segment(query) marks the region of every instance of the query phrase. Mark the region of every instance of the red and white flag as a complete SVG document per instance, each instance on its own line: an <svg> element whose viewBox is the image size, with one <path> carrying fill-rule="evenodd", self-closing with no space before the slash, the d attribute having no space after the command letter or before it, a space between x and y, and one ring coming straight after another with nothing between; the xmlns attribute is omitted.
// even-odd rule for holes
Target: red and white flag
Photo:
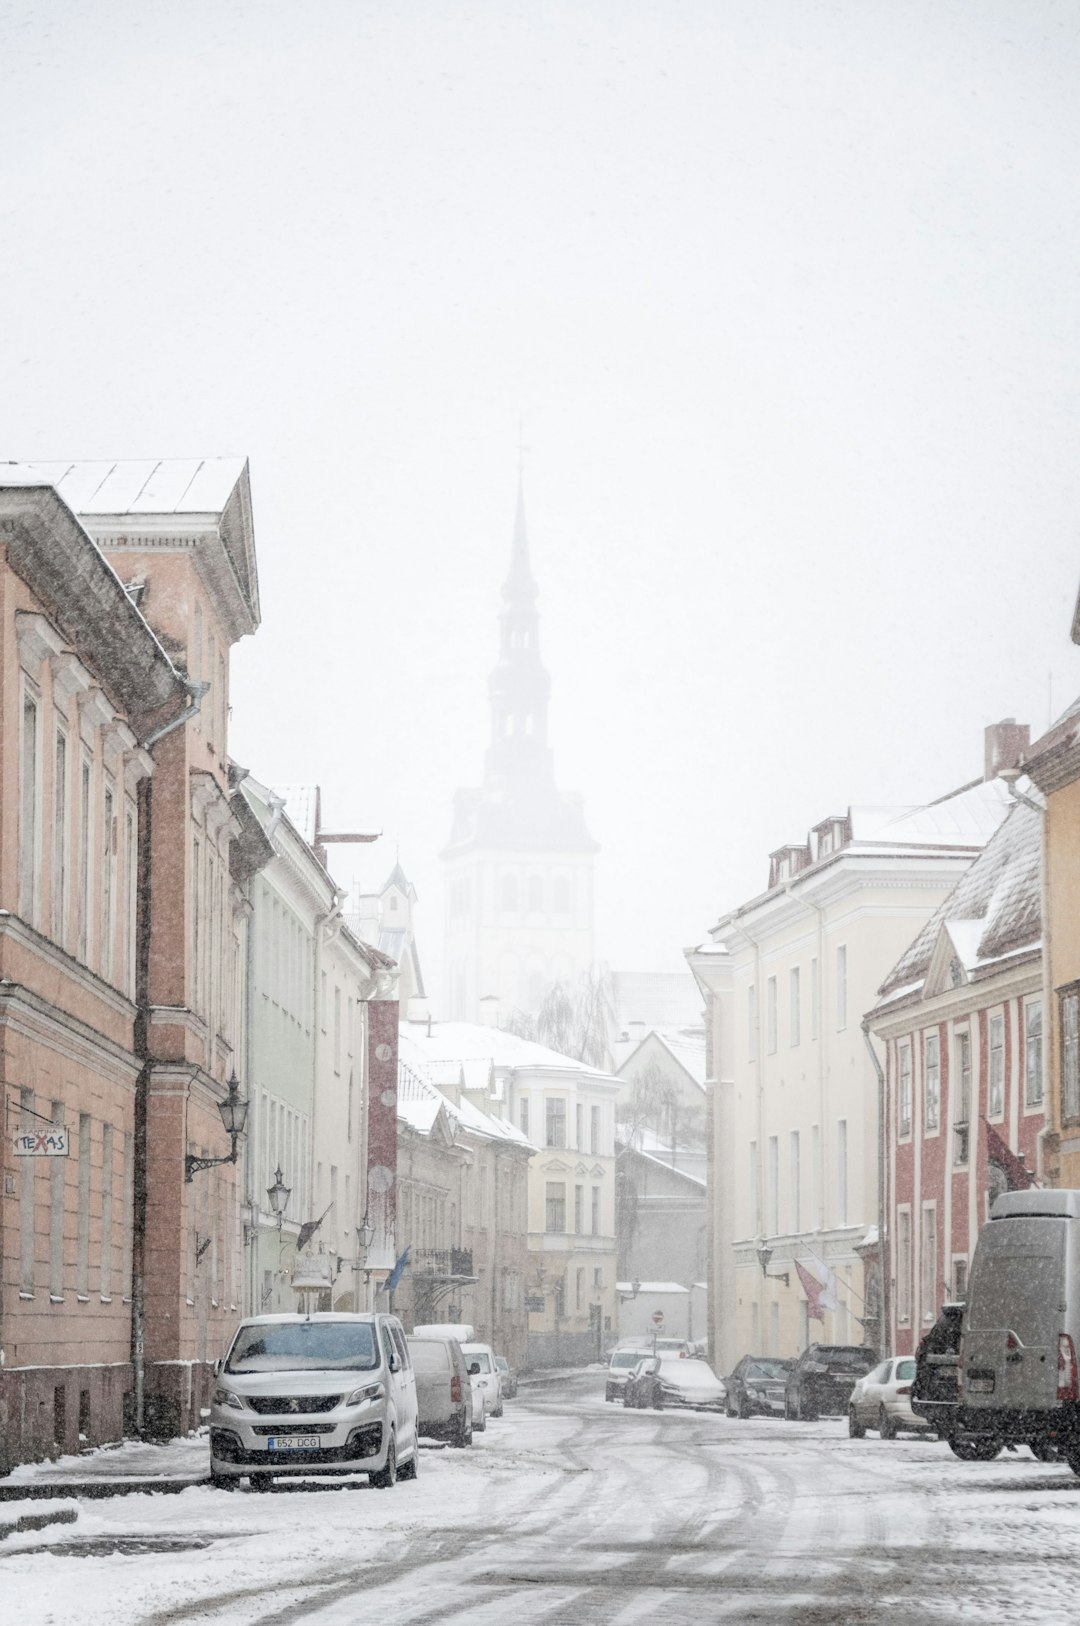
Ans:
<svg viewBox="0 0 1080 1626"><path fill-rule="evenodd" d="M837 1282L834 1272L826 1269L825 1280L821 1279L802 1263L795 1259L795 1268L807 1298L808 1308L807 1312L808 1320L817 1320L824 1323L825 1311L835 1309L837 1304L836 1291Z"/></svg>

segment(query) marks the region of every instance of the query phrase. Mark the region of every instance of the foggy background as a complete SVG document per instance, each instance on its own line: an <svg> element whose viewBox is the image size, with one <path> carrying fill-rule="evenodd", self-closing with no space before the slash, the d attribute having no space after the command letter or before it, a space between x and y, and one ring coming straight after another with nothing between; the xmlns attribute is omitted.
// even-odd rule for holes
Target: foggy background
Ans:
<svg viewBox="0 0 1080 1626"><path fill-rule="evenodd" d="M919 802L980 774L982 726L1008 714L1041 729L1080 692L1080 661L1067 633L1077 582L1079 4L1031 0L786 0L460 4L190 0L143 3L0 4L0 309L4 314L0 457L30 459L250 455L264 626L233 652L231 753L266 783L321 782L326 824L382 826L380 844L331 855L339 880L378 884L399 855L419 891L418 944L439 1013L442 848L455 787L480 782L501 582L508 566L523 418L526 501L559 784L582 790L598 857L597 951L618 969L674 969L720 911L765 888L766 853L852 801Z"/></svg>

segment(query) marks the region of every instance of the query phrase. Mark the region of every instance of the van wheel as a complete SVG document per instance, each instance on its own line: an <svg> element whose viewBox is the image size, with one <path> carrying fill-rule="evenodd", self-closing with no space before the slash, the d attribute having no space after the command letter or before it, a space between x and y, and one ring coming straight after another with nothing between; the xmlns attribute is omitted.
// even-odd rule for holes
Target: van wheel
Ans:
<svg viewBox="0 0 1080 1626"><path fill-rule="evenodd" d="M401 1466L398 1477L403 1481L414 1481L418 1478L419 1462L419 1443L415 1440L413 1453L409 1462Z"/></svg>
<svg viewBox="0 0 1080 1626"><path fill-rule="evenodd" d="M267 1473L254 1473L249 1476L249 1486L252 1491L259 1493L271 1491L273 1484L273 1476Z"/></svg>
<svg viewBox="0 0 1080 1626"><path fill-rule="evenodd" d="M880 1438L884 1441L895 1440L897 1433L897 1428L889 1417L883 1405L879 1409L878 1430Z"/></svg>
<svg viewBox="0 0 1080 1626"><path fill-rule="evenodd" d="M1080 1446L1070 1443L1063 1452L1064 1458L1068 1465L1075 1475L1080 1476Z"/></svg>
<svg viewBox="0 0 1080 1626"><path fill-rule="evenodd" d="M212 1488L233 1492L238 1486L238 1477L220 1474L211 1469L209 1482Z"/></svg>
<svg viewBox="0 0 1080 1626"><path fill-rule="evenodd" d="M1044 1439L1030 1441L1029 1446L1034 1457L1038 1460L1045 1463L1058 1461L1060 1456L1058 1447L1050 1441Z"/></svg>
<svg viewBox="0 0 1080 1626"><path fill-rule="evenodd" d="M398 1482L395 1434L391 1429L386 1461L383 1469L372 1472L369 1476L370 1483L377 1488L391 1488Z"/></svg>
<svg viewBox="0 0 1080 1626"><path fill-rule="evenodd" d="M472 1444L472 1426L462 1417L451 1441L452 1446L456 1448L466 1448Z"/></svg>

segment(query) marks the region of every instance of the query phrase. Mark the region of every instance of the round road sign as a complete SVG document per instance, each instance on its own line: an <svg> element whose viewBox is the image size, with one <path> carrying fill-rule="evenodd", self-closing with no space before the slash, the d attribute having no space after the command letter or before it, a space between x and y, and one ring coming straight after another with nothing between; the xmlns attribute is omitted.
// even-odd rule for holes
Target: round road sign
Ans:
<svg viewBox="0 0 1080 1626"><path fill-rule="evenodd" d="M651 1318L654 1325L658 1327L662 1325L664 1321L664 1313L662 1310L658 1310L653 1313Z"/></svg>

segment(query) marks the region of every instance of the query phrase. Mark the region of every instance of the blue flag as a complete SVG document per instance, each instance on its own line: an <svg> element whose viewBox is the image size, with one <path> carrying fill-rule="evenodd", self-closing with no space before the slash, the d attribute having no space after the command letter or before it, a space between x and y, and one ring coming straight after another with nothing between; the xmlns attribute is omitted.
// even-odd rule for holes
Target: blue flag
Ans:
<svg viewBox="0 0 1080 1626"><path fill-rule="evenodd" d="M393 1292L400 1280L409 1261L411 1245L408 1245L399 1258L385 1284L385 1289L388 1294Z"/></svg>

